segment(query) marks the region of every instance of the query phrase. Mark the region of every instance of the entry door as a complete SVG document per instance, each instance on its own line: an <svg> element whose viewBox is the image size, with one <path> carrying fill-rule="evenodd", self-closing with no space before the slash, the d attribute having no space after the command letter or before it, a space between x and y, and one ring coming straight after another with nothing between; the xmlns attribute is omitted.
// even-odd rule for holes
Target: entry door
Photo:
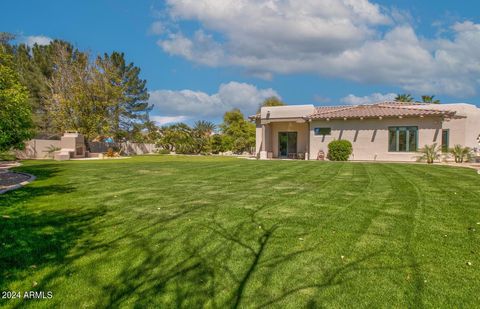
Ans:
<svg viewBox="0 0 480 309"><path fill-rule="evenodd" d="M297 152L297 132L279 132L279 157L288 157L289 154L296 154Z"/></svg>

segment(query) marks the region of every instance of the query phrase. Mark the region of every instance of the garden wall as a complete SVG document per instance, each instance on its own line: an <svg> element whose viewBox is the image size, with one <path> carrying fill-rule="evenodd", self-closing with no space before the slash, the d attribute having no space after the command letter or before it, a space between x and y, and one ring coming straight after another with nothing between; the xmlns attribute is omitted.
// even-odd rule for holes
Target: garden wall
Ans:
<svg viewBox="0 0 480 309"><path fill-rule="evenodd" d="M103 153L107 152L108 148L114 148L121 149L121 152L129 155L134 154L132 155L139 154L146 154L155 152L157 149L155 144L137 143L126 142L122 143L117 143L95 142L89 142L90 152L95 153Z"/></svg>
<svg viewBox="0 0 480 309"><path fill-rule="evenodd" d="M15 152L17 158L22 159L44 159L49 158L49 152L48 154L49 149L56 148L60 148L61 140L50 140L34 139L26 142L26 146L24 150Z"/></svg>
<svg viewBox="0 0 480 309"><path fill-rule="evenodd" d="M121 149L123 154L130 155L136 155L152 153L158 150L154 144L134 143L127 142L123 143L114 143L94 142L89 143L91 153L105 153L111 147ZM61 140L50 140L34 139L27 142L24 150L15 152L18 159L45 159L49 158L49 149L56 148L61 148Z"/></svg>

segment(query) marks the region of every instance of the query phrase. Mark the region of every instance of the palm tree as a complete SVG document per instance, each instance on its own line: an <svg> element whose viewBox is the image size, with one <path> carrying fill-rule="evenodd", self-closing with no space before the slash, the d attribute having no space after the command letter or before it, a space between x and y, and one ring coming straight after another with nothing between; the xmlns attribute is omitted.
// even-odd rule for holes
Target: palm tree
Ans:
<svg viewBox="0 0 480 309"><path fill-rule="evenodd" d="M448 151L450 151L450 152L454 157L456 163L462 163L466 160L469 160L471 156L471 149L468 147L463 147L460 145L456 145Z"/></svg>
<svg viewBox="0 0 480 309"><path fill-rule="evenodd" d="M422 154L421 155L418 159L420 161L425 161L429 164L431 164L435 162L433 161L440 159L441 155L441 147L435 143L431 145L426 145L418 151Z"/></svg>
<svg viewBox="0 0 480 309"><path fill-rule="evenodd" d="M192 153L193 143L192 130L187 124L183 123L175 123L175 124L164 126L160 129L161 135L157 143L161 147L170 151L174 151L178 153Z"/></svg>
<svg viewBox="0 0 480 309"><path fill-rule="evenodd" d="M411 94L398 94L394 100L394 101L399 102L414 102L414 99Z"/></svg>
<svg viewBox="0 0 480 309"><path fill-rule="evenodd" d="M193 133L195 153L199 154L205 151L207 146L209 143L211 134L212 134L217 126L213 123L208 121L200 120L195 122L192 132Z"/></svg>
<svg viewBox="0 0 480 309"><path fill-rule="evenodd" d="M440 100L436 99L434 99L435 95L431 95L431 96L428 95L424 95L420 98L422 98L422 102L427 103L440 104Z"/></svg>
<svg viewBox="0 0 480 309"><path fill-rule="evenodd" d="M216 128L216 125L213 123L209 121L199 120L200 121L196 121L194 124L193 130L200 134L205 136L209 136L213 133Z"/></svg>
<svg viewBox="0 0 480 309"><path fill-rule="evenodd" d="M147 120L143 123L143 127L146 132L146 138L149 143L155 143L160 137L160 130L159 128L154 121L148 120Z"/></svg>

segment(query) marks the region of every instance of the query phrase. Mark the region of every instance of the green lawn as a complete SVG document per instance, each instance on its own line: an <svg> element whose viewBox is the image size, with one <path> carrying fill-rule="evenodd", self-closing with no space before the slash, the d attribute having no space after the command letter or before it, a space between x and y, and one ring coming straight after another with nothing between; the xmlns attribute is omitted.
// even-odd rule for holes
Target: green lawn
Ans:
<svg viewBox="0 0 480 309"><path fill-rule="evenodd" d="M62 305L67 308L138 307L269 307L288 308L311 307L475 307L479 304L480 276L480 177L474 170L425 165L283 161L259 161L225 158L151 156L120 160L62 162L46 161L27 161L20 170L37 175L37 180L26 187L0 196L0 291L53 291L53 298L49 300L16 301L0 299L0 305L14 307L21 304L49 308Z"/></svg>

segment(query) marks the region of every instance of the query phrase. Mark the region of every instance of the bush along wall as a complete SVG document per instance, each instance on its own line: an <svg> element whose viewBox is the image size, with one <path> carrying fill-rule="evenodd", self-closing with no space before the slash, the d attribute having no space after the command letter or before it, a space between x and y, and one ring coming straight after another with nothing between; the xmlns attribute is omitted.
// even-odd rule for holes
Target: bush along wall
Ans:
<svg viewBox="0 0 480 309"><path fill-rule="evenodd" d="M332 161L347 161L351 154L352 154L353 148L351 142L347 140L337 140L330 142L328 145L328 151L327 158Z"/></svg>

